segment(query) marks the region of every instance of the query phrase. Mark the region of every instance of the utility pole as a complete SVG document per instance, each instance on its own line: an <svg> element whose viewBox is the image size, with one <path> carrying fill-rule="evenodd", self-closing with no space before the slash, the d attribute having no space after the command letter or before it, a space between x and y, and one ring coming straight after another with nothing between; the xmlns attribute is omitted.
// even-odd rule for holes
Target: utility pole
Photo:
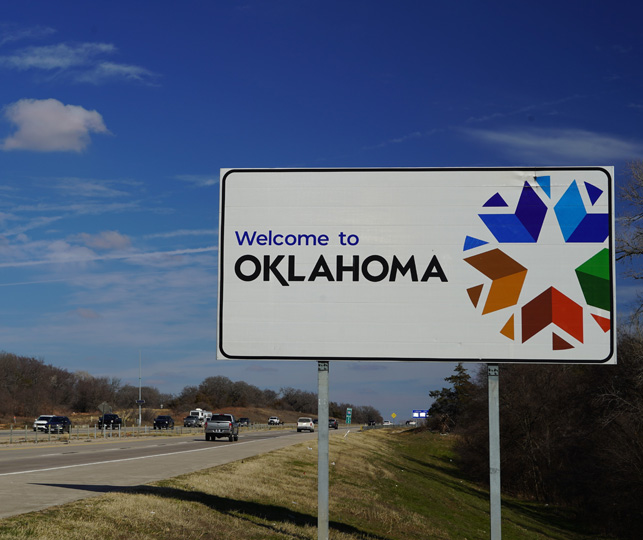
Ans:
<svg viewBox="0 0 643 540"><path fill-rule="evenodd" d="M141 387L141 352L139 349L139 395L138 404L139 410L138 423L139 429L142 424L142 415L141 410L142 406Z"/></svg>

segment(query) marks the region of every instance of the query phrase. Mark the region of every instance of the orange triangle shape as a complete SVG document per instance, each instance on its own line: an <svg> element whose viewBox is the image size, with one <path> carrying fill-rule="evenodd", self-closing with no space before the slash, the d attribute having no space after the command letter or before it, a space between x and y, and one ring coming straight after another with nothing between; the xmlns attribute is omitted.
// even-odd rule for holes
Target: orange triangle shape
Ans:
<svg viewBox="0 0 643 540"><path fill-rule="evenodd" d="M606 318L593 314L592 315L592 316L599 325L604 332L608 332L610 330L611 324L610 320Z"/></svg>
<svg viewBox="0 0 643 540"><path fill-rule="evenodd" d="M507 322L501 330L500 333L506 337L512 340L514 340L514 315L511 315L511 316Z"/></svg>
<svg viewBox="0 0 643 540"><path fill-rule="evenodd" d="M574 346L570 344L569 343L559 336L557 334L553 333L552 346L554 351L555 350L564 350L574 348Z"/></svg>
<svg viewBox="0 0 643 540"><path fill-rule="evenodd" d="M473 303L474 307L477 307L483 287L483 284L467 289L467 292L472 303Z"/></svg>

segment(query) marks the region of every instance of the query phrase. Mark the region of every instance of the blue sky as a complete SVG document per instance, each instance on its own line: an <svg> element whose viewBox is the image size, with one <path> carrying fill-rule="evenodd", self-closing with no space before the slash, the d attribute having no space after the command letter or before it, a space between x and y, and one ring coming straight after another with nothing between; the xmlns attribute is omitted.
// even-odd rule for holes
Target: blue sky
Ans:
<svg viewBox="0 0 643 540"><path fill-rule="evenodd" d="M316 389L316 362L224 362L215 360L219 169L231 167L381 167L615 165L617 184L628 160L643 159L643 39L639 28L643 9L635 3L575 2L399 2L372 0L365 1L123 2L15 2L4 4L0 25L0 349L37 358L72 371L83 370L137 385L139 350L143 359L143 382L172 394L211 375L222 375L262 387ZM428 407L428 393L453 372L453 363L350 363L330 365L330 399L374 406L387 416L394 412L405 419L413 408ZM633 287L619 282L618 301L626 307Z"/></svg>

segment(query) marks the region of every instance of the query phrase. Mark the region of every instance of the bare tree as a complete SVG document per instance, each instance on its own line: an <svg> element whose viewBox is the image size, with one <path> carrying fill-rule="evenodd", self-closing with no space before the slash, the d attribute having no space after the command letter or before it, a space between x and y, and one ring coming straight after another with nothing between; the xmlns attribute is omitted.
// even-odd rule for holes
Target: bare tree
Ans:
<svg viewBox="0 0 643 540"><path fill-rule="evenodd" d="M618 192L619 198L619 215L617 224L616 247L616 260L622 262L627 266L629 275L634 278L643 279L642 271L633 267L643 253L643 161L628 162L626 180Z"/></svg>

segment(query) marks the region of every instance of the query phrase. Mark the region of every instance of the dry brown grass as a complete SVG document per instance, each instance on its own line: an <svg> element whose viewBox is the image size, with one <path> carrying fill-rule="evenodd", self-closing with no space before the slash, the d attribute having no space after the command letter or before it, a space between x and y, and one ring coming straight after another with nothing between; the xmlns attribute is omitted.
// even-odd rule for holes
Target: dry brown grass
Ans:
<svg viewBox="0 0 643 540"><path fill-rule="evenodd" d="M30 514L0 520L0 538L8 540L33 538L41 540L106 540L189 539L226 540L283 539L317 539L317 443L309 441L263 455L195 473ZM451 447L445 438L419 435L412 449L407 436L387 429L330 437L330 538L334 540L488 539L488 501L479 489L451 474L457 470L443 458ZM558 530L550 534L542 520L534 521L531 508L528 516L514 513L506 514L505 538L527 540L553 538L561 540L580 540L586 537Z"/></svg>
<svg viewBox="0 0 643 540"><path fill-rule="evenodd" d="M0 521L0 537L4 539L31 538L50 540L104 539L108 540L161 538L168 539L247 539L280 538L317 539L317 441L300 444L256 457L119 493L112 493L47 510ZM383 524L389 530L398 525L405 516L397 516L378 501L377 493L370 493L372 500L367 506L357 503L378 473L377 467L369 463L369 451L384 445L376 436L350 433L347 438L331 437L330 504L331 519L343 512L347 512L357 519ZM336 523L331 537L343 540L370 537L363 531ZM351 478L352 483L344 484L343 477Z"/></svg>

